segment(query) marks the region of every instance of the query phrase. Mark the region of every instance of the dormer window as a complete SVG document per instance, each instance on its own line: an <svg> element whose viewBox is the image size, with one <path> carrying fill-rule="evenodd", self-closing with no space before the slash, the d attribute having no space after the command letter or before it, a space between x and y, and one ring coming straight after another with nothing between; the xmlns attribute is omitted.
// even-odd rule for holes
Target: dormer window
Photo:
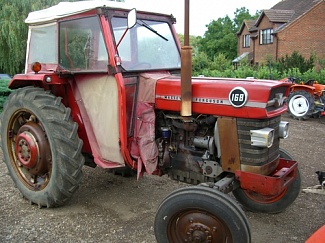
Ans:
<svg viewBox="0 0 325 243"><path fill-rule="evenodd" d="M260 30L260 43L261 45L265 44L269 44L273 43L273 29L263 29L265 30Z"/></svg>
<svg viewBox="0 0 325 243"><path fill-rule="evenodd" d="M243 38L243 47L245 48L250 47L250 35L248 34L249 35L244 35Z"/></svg>

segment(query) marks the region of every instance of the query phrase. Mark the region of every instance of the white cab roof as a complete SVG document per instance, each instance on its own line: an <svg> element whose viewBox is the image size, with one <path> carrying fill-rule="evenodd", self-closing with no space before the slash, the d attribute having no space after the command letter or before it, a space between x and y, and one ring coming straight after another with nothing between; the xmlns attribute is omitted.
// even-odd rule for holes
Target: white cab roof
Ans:
<svg viewBox="0 0 325 243"><path fill-rule="evenodd" d="M75 14L81 13L104 6L109 7L121 9L127 9L129 10L133 8L130 4L123 2L119 2L104 0L95 0L93 1L89 1L67 2L62 2L49 8L37 11L31 12L29 14L25 21L25 23L31 24L36 23L40 23L51 22L57 19Z"/></svg>

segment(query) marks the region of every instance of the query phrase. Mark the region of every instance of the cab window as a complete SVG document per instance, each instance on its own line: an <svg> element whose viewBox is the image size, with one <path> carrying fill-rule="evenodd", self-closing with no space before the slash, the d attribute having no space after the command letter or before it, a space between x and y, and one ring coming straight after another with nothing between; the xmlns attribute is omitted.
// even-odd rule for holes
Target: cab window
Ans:
<svg viewBox="0 0 325 243"><path fill-rule="evenodd" d="M97 16L61 22L59 26L60 39L59 44L59 63L62 68L73 71L103 71L107 70L108 60L108 56L103 36Z"/></svg>
<svg viewBox="0 0 325 243"><path fill-rule="evenodd" d="M51 25L33 26L29 26L29 34L28 53L28 63L29 65L34 62L39 62L49 64L57 64L56 37L56 24L49 24Z"/></svg>

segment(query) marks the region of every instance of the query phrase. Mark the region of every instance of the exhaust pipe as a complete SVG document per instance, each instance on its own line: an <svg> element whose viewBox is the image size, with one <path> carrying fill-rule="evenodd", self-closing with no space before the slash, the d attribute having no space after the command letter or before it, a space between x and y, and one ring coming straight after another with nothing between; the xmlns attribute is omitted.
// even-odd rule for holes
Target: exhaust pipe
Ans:
<svg viewBox="0 0 325 243"><path fill-rule="evenodd" d="M183 116L187 117L192 115L192 48L189 43L189 0L185 0L185 15L184 38L184 46L181 47L181 116Z"/></svg>

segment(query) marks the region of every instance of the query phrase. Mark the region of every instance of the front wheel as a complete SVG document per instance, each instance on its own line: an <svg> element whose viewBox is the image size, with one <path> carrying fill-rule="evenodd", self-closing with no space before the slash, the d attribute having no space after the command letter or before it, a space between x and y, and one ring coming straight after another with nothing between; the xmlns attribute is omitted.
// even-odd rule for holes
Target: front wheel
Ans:
<svg viewBox="0 0 325 243"><path fill-rule="evenodd" d="M272 196L265 196L254 192L249 190L245 190L240 188L238 188L232 192L238 201L248 210L253 212L272 213L278 213L284 210L294 202L298 195L300 191L301 183L300 173L298 168L297 176L295 179L291 184L278 195ZM280 158L290 160L294 160L292 156L284 149L280 149Z"/></svg>
<svg viewBox="0 0 325 243"><path fill-rule="evenodd" d="M81 154L82 142L78 137L77 131L78 127L76 123L71 120L70 113L70 109L65 107L61 102L61 98L55 96L49 92L39 88L30 87L26 87L14 91L8 98L6 103L0 120L1 142L4 160L7 166L9 173L17 187L25 198L41 207L52 207L61 205L67 201L77 189L82 177L82 167L84 163L84 159Z"/></svg>
<svg viewBox="0 0 325 243"><path fill-rule="evenodd" d="M243 211L236 202L235 202L227 195L210 188L201 186L192 186L190 187L182 188L175 191L165 198L159 207L156 214L154 226L156 239L158 243L206 242L229 243L234 243L239 242L246 243L251 242L250 228L246 217Z"/></svg>

